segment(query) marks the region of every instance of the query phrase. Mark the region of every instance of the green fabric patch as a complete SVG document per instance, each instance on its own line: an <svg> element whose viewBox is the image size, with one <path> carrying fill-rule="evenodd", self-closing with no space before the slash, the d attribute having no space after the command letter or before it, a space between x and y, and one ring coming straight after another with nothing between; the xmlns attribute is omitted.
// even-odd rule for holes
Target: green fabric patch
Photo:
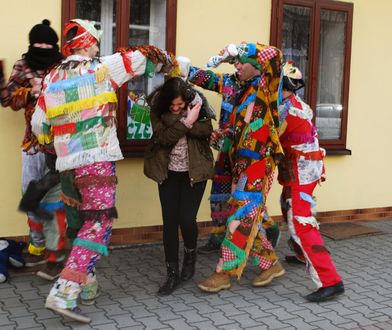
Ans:
<svg viewBox="0 0 392 330"><path fill-rule="evenodd" d="M90 129L99 124L104 124L105 121L103 117L95 117L88 119L76 123L76 132L81 132Z"/></svg>
<svg viewBox="0 0 392 330"><path fill-rule="evenodd" d="M43 123L43 133L46 134L50 134L50 132L51 126L46 123Z"/></svg>
<svg viewBox="0 0 392 330"><path fill-rule="evenodd" d="M154 62L152 62L148 57L146 63L145 73L144 73L146 77L151 78L155 75L156 65Z"/></svg>
<svg viewBox="0 0 392 330"><path fill-rule="evenodd" d="M131 116L134 121L138 123L149 124L150 124L151 121L150 116L150 109L149 107L140 105L136 103L133 103L130 113Z"/></svg>
<svg viewBox="0 0 392 330"><path fill-rule="evenodd" d="M254 132L261 128L263 125L263 120L264 119L260 118L254 121L249 124L249 128Z"/></svg>
<svg viewBox="0 0 392 330"><path fill-rule="evenodd" d="M67 237L71 240L76 238L78 232L82 226L84 222L80 215L80 212L75 208L65 204L64 206L66 215L67 223ZM74 171L66 171L60 173L60 180L62 192L67 196L71 198L80 202L81 201L81 197L79 193L74 184Z"/></svg>
<svg viewBox="0 0 392 330"><path fill-rule="evenodd" d="M261 71L262 71L261 65L257 62L258 61L254 59L246 56L242 56L238 58L241 63L249 63L255 67L257 69Z"/></svg>
<svg viewBox="0 0 392 330"><path fill-rule="evenodd" d="M224 141L221 152L226 153L228 153L232 148L232 140L230 138L226 137L225 136Z"/></svg>
<svg viewBox="0 0 392 330"><path fill-rule="evenodd" d="M77 234L81 227L83 226L84 220L81 218L80 213L77 209L68 205L65 205L65 209L67 222L67 237L71 240L75 239L77 236Z"/></svg>
<svg viewBox="0 0 392 330"><path fill-rule="evenodd" d="M76 246L80 246L90 250L93 251L97 252L106 256L108 256L108 250L106 245L91 241L78 238L77 238L73 241L73 245Z"/></svg>
<svg viewBox="0 0 392 330"><path fill-rule="evenodd" d="M84 134L80 137L80 138L82 146L84 150L92 149L98 147L98 143L95 132L90 132L92 133Z"/></svg>
<svg viewBox="0 0 392 330"><path fill-rule="evenodd" d="M75 181L74 175L74 171L65 171L60 173L60 179L61 189L64 194L65 195L80 202L82 201L79 191L76 189L74 181Z"/></svg>
<svg viewBox="0 0 392 330"><path fill-rule="evenodd" d="M65 99L66 103L74 102L79 100L78 88L76 87L68 89L67 89L63 92L65 92Z"/></svg>
<svg viewBox="0 0 392 330"><path fill-rule="evenodd" d="M224 262L223 265L223 269L226 270L231 270L236 268L242 264L246 259L245 254L245 250L242 249L237 246L226 238L222 241L222 245L229 249L236 257L235 259L228 261Z"/></svg>
<svg viewBox="0 0 392 330"><path fill-rule="evenodd" d="M215 245L221 245L222 242L225 236L225 233L221 233L223 234L211 234L210 237L211 242Z"/></svg>
<svg viewBox="0 0 392 330"><path fill-rule="evenodd" d="M207 89L211 90L213 86L214 82L214 75L215 75L213 71L209 70L206 70L206 75L210 77L209 81L208 82Z"/></svg>
<svg viewBox="0 0 392 330"><path fill-rule="evenodd" d="M257 257L256 256L252 256L251 260L251 264L254 266L258 266L259 265L259 261Z"/></svg>
<svg viewBox="0 0 392 330"><path fill-rule="evenodd" d="M261 128L263 126L263 122L262 118L260 118L250 123L246 129L243 136L245 137L242 139L245 139L247 135L249 130L252 130L254 132Z"/></svg>

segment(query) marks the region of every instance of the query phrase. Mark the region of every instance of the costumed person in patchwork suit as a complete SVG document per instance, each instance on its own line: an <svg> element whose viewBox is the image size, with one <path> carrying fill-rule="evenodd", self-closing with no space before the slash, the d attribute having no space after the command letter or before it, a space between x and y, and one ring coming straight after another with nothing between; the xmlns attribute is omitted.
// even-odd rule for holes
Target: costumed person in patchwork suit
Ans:
<svg viewBox="0 0 392 330"><path fill-rule="evenodd" d="M93 22L78 19L74 19L67 24L64 31L66 41L63 50L66 59L45 77L42 92L38 100L32 123L33 130L41 144L53 143L57 157L56 168L61 174L62 198L66 206L68 225L75 239L64 269L48 295L45 306L54 311L78 321L88 323L92 319L82 314L77 305L79 295L85 303L94 303L98 287L95 272L95 266L102 255L108 255L108 246L111 236L113 220L117 217L115 202L115 195L117 182L115 161L123 159L117 136L116 123L117 97L115 91L134 77L145 75L149 77L160 71L178 70L175 57L164 51L152 46L142 46L123 49L112 55L97 58L98 46L102 32L95 29Z"/></svg>
<svg viewBox="0 0 392 330"><path fill-rule="evenodd" d="M312 197L313 192L317 184L324 180L324 168L323 159L325 155L325 150L320 148L316 129L312 121L314 111L296 95L296 91L304 86L300 70L293 66L291 62L287 62L283 67L283 88L282 93L283 101L279 109L280 131L280 139L285 156L279 164L279 182L283 187L281 198L282 211L284 218L288 224L291 245L296 253L298 260L306 260L307 270L319 290L306 296L307 300L317 302L329 299L344 292L344 286L341 278L337 272L330 255L323 242L317 221L312 212L312 207L316 204Z"/></svg>
<svg viewBox="0 0 392 330"><path fill-rule="evenodd" d="M235 56L222 57L221 61L229 61L234 63L239 79L248 81L248 87L244 92L240 100L234 107L230 115L228 129L218 131L214 134L213 139L223 139L228 145L230 159L232 166L231 213L227 221L227 230L221 246L221 256L213 274L197 285L202 290L208 292L216 292L231 287L230 276L236 276L240 278L250 255L253 264L260 266L261 274L255 278L252 284L256 286L263 286L268 284L275 278L284 275L285 271L280 263L271 243L267 239L262 223L262 218L268 193L272 184L275 166L283 154L278 137L278 97L281 68L281 52L277 48L260 44L244 43L237 46Z"/></svg>
<svg viewBox="0 0 392 330"><path fill-rule="evenodd" d="M23 197L19 209L28 214L28 223L30 230L30 242L28 248L29 254L25 255L26 266L31 267L48 262L44 269L40 270L37 275L51 281L56 278L63 266L66 224L65 213L63 204L60 200L60 185L58 180L47 189L40 190L35 183L51 172L45 161L45 154L38 146L37 140L32 133L31 120L41 87L42 80L52 67L61 61L62 56L59 50L57 33L50 27L50 22L46 19L34 26L29 33L29 39L30 45L27 53L15 63L8 83L1 82L0 100L3 107L9 106L16 111L24 108L25 120L25 134L22 144L22 189ZM57 179L59 174L53 174Z"/></svg>
<svg viewBox="0 0 392 330"><path fill-rule="evenodd" d="M229 153L230 140L215 138L212 147L219 151L214 166L215 173L211 188L210 201L211 217L213 224L207 243L198 249L198 253L203 254L207 254L215 251L219 251L226 232L226 223L230 213L230 205L229 200L231 195L232 175L232 171ZM191 65L190 59L180 56L177 59L181 69L181 75L191 83L203 88L220 94L222 98L218 127L218 132L223 132L228 129L230 116L235 106L239 103L244 92L248 89L250 82L241 79L236 73L232 74L226 74L216 73L210 70L205 70ZM278 242L280 233L278 223L269 218L267 210L263 214L263 226L266 231L267 236L274 248ZM206 67L216 67L223 61L234 59L238 53L236 45L231 44L221 51L221 55L212 57Z"/></svg>

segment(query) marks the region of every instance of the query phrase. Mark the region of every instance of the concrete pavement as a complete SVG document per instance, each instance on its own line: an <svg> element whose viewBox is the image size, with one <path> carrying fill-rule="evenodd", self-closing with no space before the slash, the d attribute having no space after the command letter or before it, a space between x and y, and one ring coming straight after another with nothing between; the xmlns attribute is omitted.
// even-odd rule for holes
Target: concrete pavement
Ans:
<svg viewBox="0 0 392 330"><path fill-rule="evenodd" d="M302 330L315 329L392 329L392 221L367 222L367 226L374 226L384 231L383 235L356 238L339 241L324 239L346 287L346 294L335 300L317 304L306 302L303 296L314 290L313 282L305 275L304 266L283 264L287 271L284 277L274 280L272 284L263 288L253 288L250 283L257 274L257 268L249 265L239 283L233 278L231 289L215 294L206 294L199 291L195 284L212 273L217 259L217 254L209 256L199 256L195 278L182 286L172 295L167 297L157 297L156 292L165 275L163 249L161 244L140 246L129 248L112 250L109 257L101 260L97 271L102 293L93 306L81 306L83 312L94 319L89 325L80 324L63 318L44 308L44 300L52 285L35 276L14 276L9 282L0 284L0 329L99 329L103 330L122 329L273 329L298 329ZM285 236L277 249L279 255L283 257L287 250Z"/></svg>

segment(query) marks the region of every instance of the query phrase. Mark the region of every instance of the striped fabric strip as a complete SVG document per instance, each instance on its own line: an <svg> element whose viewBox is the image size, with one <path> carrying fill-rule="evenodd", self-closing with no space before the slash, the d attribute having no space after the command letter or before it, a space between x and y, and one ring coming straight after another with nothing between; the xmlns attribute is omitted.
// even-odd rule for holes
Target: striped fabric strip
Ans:
<svg viewBox="0 0 392 330"><path fill-rule="evenodd" d="M75 123L70 123L53 127L53 135L55 136L67 134L73 134L91 129L93 127L100 124L103 124L105 121L104 117L94 117Z"/></svg>
<svg viewBox="0 0 392 330"><path fill-rule="evenodd" d="M101 243L96 242L83 239L79 238L77 238L73 241L73 245L76 246L80 246L95 252L108 256L108 251L107 246Z"/></svg>
<svg viewBox="0 0 392 330"><path fill-rule="evenodd" d="M50 83L47 89L46 88L46 93L60 92L63 91L75 88L86 85L94 85L96 82L95 73L90 73L92 74L86 74L82 76L77 76L77 77Z"/></svg>
<svg viewBox="0 0 392 330"><path fill-rule="evenodd" d="M70 113L77 112L91 108L97 107L109 103L117 103L117 97L115 92L105 92L96 96L76 101L64 104L56 107L48 108L46 114L47 118L53 118L61 115L65 115Z"/></svg>

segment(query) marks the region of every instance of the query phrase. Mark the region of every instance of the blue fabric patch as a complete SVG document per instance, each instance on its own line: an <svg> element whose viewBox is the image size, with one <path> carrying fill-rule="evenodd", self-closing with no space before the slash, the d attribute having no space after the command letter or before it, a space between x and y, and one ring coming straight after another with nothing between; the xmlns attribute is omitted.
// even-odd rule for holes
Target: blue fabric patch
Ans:
<svg viewBox="0 0 392 330"><path fill-rule="evenodd" d="M39 207L44 210L48 212L54 212L60 209L64 209L64 203L62 202L55 202L51 203L47 202L43 202L39 204Z"/></svg>
<svg viewBox="0 0 392 330"><path fill-rule="evenodd" d="M46 90L47 93L56 92L70 89L88 85L92 85L96 83L95 75L96 74L92 73L91 74L87 74L85 75L72 78L55 82L49 84L47 89Z"/></svg>
<svg viewBox="0 0 392 330"><path fill-rule="evenodd" d="M246 107L251 103L255 101L256 99L257 90L256 92L247 97L247 99L238 107L236 112L239 113Z"/></svg>
<svg viewBox="0 0 392 330"><path fill-rule="evenodd" d="M221 107L223 110L231 113L233 109L233 105L232 104L228 102L222 101L222 103Z"/></svg>
<svg viewBox="0 0 392 330"><path fill-rule="evenodd" d="M243 174L238 181L236 188L236 190L240 191L244 191L245 186L247 181L247 176L244 174Z"/></svg>
<svg viewBox="0 0 392 330"><path fill-rule="evenodd" d="M263 196L261 192L244 192L238 191L236 190L233 195L233 198L239 200L249 200L256 203L262 203L263 199Z"/></svg>
<svg viewBox="0 0 392 330"><path fill-rule="evenodd" d="M238 155L244 157L248 157L256 160L260 160L261 157L260 154L254 151L247 149L242 148L238 150Z"/></svg>
<svg viewBox="0 0 392 330"><path fill-rule="evenodd" d="M315 207L317 204L310 195L303 192L300 192L300 198L305 201L309 202L311 205L311 207Z"/></svg>
<svg viewBox="0 0 392 330"><path fill-rule="evenodd" d="M255 56L257 51L256 45L252 43L249 43L247 44L248 50L247 56L250 57Z"/></svg>
<svg viewBox="0 0 392 330"><path fill-rule="evenodd" d="M82 143L80 138L74 138L76 139L71 139L69 143L68 144L68 152L71 154L78 152L83 151Z"/></svg>
<svg viewBox="0 0 392 330"><path fill-rule="evenodd" d="M263 201L263 196L261 192L244 192L238 191L236 190L233 195L233 198L238 200L249 201L249 203L237 210L230 218L231 219L235 219L239 220L247 217L250 212L255 208L253 207L260 207Z"/></svg>

